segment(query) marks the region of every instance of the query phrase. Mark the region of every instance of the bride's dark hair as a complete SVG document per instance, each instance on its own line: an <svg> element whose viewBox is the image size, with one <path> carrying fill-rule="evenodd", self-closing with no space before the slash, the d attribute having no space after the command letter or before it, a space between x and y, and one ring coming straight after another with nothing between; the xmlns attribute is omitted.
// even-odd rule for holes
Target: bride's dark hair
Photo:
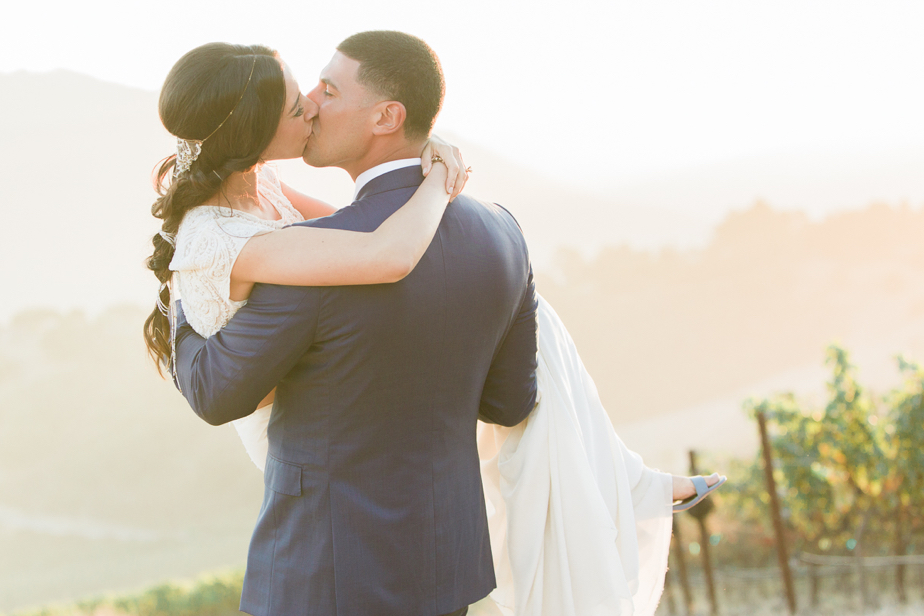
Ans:
<svg viewBox="0 0 924 616"><path fill-rule="evenodd" d="M175 64L166 78L159 97L159 114L164 127L174 136L188 140L203 140L200 154L187 170L173 178L177 155L171 155L161 162L155 178L155 188L160 195L151 208L152 214L163 221L160 233L153 236L153 253L145 262L161 283L157 305L144 324L144 339L150 354L160 368L169 366L172 358L170 322L164 312L170 301L168 285L172 273L168 268L175 252L174 239L183 217L191 208L201 205L219 192L223 180L235 172L245 171L255 166L273 138L285 106L285 80L277 53L268 47L210 43L191 50Z"/></svg>

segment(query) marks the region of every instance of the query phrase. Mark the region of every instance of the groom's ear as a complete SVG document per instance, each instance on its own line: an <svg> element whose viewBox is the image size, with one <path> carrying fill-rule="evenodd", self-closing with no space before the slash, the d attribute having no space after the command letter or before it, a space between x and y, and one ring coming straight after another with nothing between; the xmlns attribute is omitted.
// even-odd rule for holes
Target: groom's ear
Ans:
<svg viewBox="0 0 924 616"><path fill-rule="evenodd" d="M407 114L405 106L401 103L396 101L384 101L379 104L374 118L373 129L373 134L378 135L387 135L402 131Z"/></svg>

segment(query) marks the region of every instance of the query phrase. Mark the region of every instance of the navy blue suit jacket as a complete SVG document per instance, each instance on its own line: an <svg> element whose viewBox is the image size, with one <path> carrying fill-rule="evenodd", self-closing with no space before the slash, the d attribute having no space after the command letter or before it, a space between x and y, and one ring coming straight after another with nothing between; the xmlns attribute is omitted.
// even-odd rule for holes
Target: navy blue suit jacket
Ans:
<svg viewBox="0 0 924 616"><path fill-rule="evenodd" d="M264 500L249 551L241 610L259 616L318 615L433 616L448 613L485 597L495 585L475 436L478 417L503 425L517 425L532 409L536 400L537 302L526 246L518 225L506 209L462 195L450 205L427 252L410 276L395 284L340 287L255 286L247 305L217 334L204 341L182 320L177 335L177 368L182 391L196 412L209 423L220 424L248 415L273 387L277 388L270 426ZM299 224L370 232L407 201L423 180L418 166L390 172L367 183L356 202L328 217Z"/></svg>

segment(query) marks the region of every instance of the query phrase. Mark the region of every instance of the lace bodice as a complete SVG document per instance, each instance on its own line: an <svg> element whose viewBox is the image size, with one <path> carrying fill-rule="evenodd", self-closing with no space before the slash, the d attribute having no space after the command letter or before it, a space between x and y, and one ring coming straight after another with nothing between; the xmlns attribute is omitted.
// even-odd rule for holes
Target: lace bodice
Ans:
<svg viewBox="0 0 924 616"><path fill-rule="evenodd" d="M257 174L259 196L261 200L272 205L280 215L280 220L265 220L251 214L224 207L203 205L189 210L181 223L176 236L176 250L170 265L173 275L173 300L182 299L185 316L191 327L203 337L209 337L222 328L245 302L230 300L230 277L233 266L244 245L253 236L270 232L304 219L284 195L275 168L264 164Z"/></svg>

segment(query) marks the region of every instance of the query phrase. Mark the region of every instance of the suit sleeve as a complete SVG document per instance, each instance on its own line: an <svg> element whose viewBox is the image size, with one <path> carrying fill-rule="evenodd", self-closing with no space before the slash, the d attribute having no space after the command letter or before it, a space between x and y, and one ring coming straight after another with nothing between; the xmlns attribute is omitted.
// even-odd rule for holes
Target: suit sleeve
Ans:
<svg viewBox="0 0 924 616"><path fill-rule="evenodd" d="M525 419L534 407L537 399L537 380L536 376L538 344L538 298L536 293L532 269L530 265L527 281L527 289L516 317L495 355L488 373L481 399L479 417L484 421L510 427L516 425Z"/></svg>
<svg viewBox="0 0 924 616"><path fill-rule="evenodd" d="M249 300L219 332L207 339L197 335L178 312L176 343L176 367L179 387L194 411L204 420L213 425L220 425L253 413L259 403L291 369L313 342L319 317L321 291L315 288L269 285L256 285Z"/></svg>

